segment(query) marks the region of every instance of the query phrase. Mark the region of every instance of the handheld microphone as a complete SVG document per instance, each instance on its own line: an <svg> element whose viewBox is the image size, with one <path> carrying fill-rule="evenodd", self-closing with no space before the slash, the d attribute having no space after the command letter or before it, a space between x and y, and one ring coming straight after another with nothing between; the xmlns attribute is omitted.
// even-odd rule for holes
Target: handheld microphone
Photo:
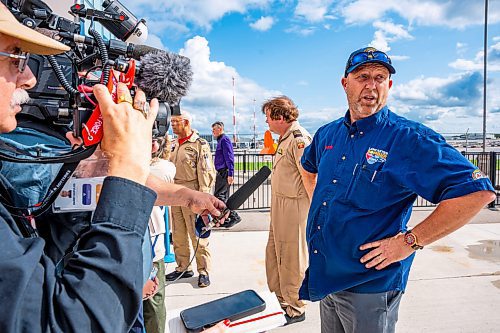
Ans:
<svg viewBox="0 0 500 333"><path fill-rule="evenodd" d="M197 219L195 224L196 232L197 236L201 238L205 238L210 235L210 231L213 226L218 223L220 219L226 215L230 211L238 209L263 182L268 178L272 171L267 166L263 166L259 171L246 182L235 192L230 196L226 203L226 209L217 217L212 217L207 226L205 225L200 216Z"/></svg>

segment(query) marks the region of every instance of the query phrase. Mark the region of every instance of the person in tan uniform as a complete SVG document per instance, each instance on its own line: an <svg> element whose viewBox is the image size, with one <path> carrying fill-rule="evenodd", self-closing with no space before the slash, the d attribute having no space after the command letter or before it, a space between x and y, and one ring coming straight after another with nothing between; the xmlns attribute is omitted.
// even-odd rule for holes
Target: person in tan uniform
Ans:
<svg viewBox="0 0 500 333"><path fill-rule="evenodd" d="M174 142L170 159L175 164L176 172L173 183L182 185L191 189L210 194L215 181L215 170L208 142L200 137L191 127L192 118L189 113L182 110L181 115L173 116L171 121L173 133L178 137ZM194 275L190 265L191 254L189 240L195 249L198 239L195 232L195 223L196 215L190 210L184 207L172 206L173 233L172 233L175 257L177 265L176 270L166 276L166 281L172 281L178 278L188 278ZM200 238L198 248L196 252L196 262L199 275L198 282L198 287L206 287L210 285L209 273L211 264L211 256L208 246L209 238Z"/></svg>
<svg viewBox="0 0 500 333"><path fill-rule="evenodd" d="M269 100L263 104L262 111L266 116L266 121L271 131L280 135L276 152L274 157L271 181L271 221L268 241L266 249L266 271L268 288L275 293L282 307L286 312L285 316L288 324L303 321L305 317L305 303L299 299L298 293L308 265L308 253L306 239L306 232L307 216L310 204L310 199L304 186L299 167L304 148L310 144L311 136L298 122L299 111L291 99L285 96L281 96Z"/></svg>

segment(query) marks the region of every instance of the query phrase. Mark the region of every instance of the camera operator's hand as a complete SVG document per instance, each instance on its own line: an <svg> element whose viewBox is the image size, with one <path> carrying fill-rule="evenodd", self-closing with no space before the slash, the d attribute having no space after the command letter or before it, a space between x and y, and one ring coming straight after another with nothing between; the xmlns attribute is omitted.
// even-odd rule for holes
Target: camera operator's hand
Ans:
<svg viewBox="0 0 500 333"><path fill-rule="evenodd" d="M104 85L96 85L93 90L101 111L103 120L103 138L101 143L101 147L108 157L110 161L109 166L109 175L129 179L144 185L149 174L150 153L151 147L152 126L157 114L159 105L157 100L153 99L149 105L149 111L146 115L143 111L132 108L134 103L131 97L130 92L124 83L118 83L117 90L117 98L120 103L115 103L112 98L110 93ZM140 95L136 98L144 98L144 95Z"/></svg>

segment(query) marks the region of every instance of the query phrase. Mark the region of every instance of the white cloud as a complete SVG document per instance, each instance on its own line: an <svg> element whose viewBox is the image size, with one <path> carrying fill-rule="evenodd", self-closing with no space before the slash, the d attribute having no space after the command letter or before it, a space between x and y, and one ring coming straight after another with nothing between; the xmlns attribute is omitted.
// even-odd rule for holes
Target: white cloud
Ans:
<svg viewBox="0 0 500 333"><path fill-rule="evenodd" d="M233 0L229 1L225 0L192 0L188 1L182 0L123 0L122 2L133 12L138 16L147 16L154 12L156 17L161 17L161 22L174 22L187 23L210 30L212 23L220 19L225 15L229 13L246 13L249 9L260 8L264 8L271 4L274 0Z"/></svg>
<svg viewBox="0 0 500 333"><path fill-rule="evenodd" d="M374 38L370 45L382 51L387 52L391 50L389 43L402 39L414 39L405 28L401 25L397 25L391 22L376 21L373 25L377 30L374 34Z"/></svg>
<svg viewBox="0 0 500 333"><path fill-rule="evenodd" d="M391 60L394 61L404 61L410 59L410 57L408 56L394 55L390 55Z"/></svg>
<svg viewBox="0 0 500 333"><path fill-rule="evenodd" d="M295 16L303 18L310 22L320 22L328 18L332 18L332 15L327 15L329 6L333 3L333 0L299 0L296 7L295 12Z"/></svg>
<svg viewBox="0 0 500 333"><path fill-rule="evenodd" d="M484 59L483 57L484 53L482 50L477 52L473 60L460 58L450 63L449 66L456 69L464 71L478 70L482 71L484 67ZM490 46L488 50L487 64L487 68L488 72L500 72L500 41L495 44Z"/></svg>
<svg viewBox="0 0 500 333"><path fill-rule="evenodd" d="M145 44L159 49L167 50L166 46L163 44L160 37L154 34L150 33L149 33L146 41Z"/></svg>
<svg viewBox="0 0 500 333"><path fill-rule="evenodd" d="M214 120L220 120L228 124L232 123L232 99L233 95L232 78L235 77L235 102L238 122L242 131L249 132L244 127L248 124L253 123L254 98L256 102L257 110L260 110L260 106L264 100L272 96L281 95L279 91L268 90L249 79L239 75L236 69L222 62L210 60L210 49L207 39L203 37L197 36L186 42L179 53L190 58L193 71L193 82L188 94L181 103L182 107L193 113L195 120L193 126L203 133L210 131L209 126ZM265 129L266 123L261 121L256 124Z"/></svg>
<svg viewBox="0 0 500 333"><path fill-rule="evenodd" d="M273 18L274 17L268 16L265 17L263 16L255 22L250 24L250 27L255 30L261 31L265 31L269 30L273 26L275 22Z"/></svg>
<svg viewBox="0 0 500 333"><path fill-rule="evenodd" d="M308 36L312 34L316 31L316 28L314 27L303 27L296 25L294 25L284 30L287 33L292 33L300 35L306 37L304 36Z"/></svg>
<svg viewBox="0 0 500 333"><path fill-rule="evenodd" d="M442 1L440 0L423 0L419 1L409 0L386 0L382 1L364 0L356 0L354 1L345 1L340 9L347 23L365 23L380 19L388 12L394 12L411 23L427 26L446 26L454 28L463 28L470 25L481 25L484 21L484 10L483 1L455 0ZM489 12L489 23L500 22L500 3L497 1L490 1Z"/></svg>
<svg viewBox="0 0 500 333"><path fill-rule="evenodd" d="M346 109L343 107L337 107L335 108L324 108L318 111L317 109L313 110L304 109L300 109L300 113L299 118L300 124L308 130L312 134L320 127L332 121L344 116Z"/></svg>
<svg viewBox="0 0 500 333"><path fill-rule="evenodd" d="M455 74L444 78L434 77L419 77L405 84L395 85L390 95L389 105L392 110L410 119L421 122L439 131L458 132L469 127L475 132L481 122L482 110L482 75L478 72L467 72L459 74ZM500 106L500 97L496 98L498 90L495 83L491 81L489 88L488 106L490 110L497 110ZM500 119L500 112L491 114L491 119ZM488 130L500 128L500 126L490 123L492 127Z"/></svg>

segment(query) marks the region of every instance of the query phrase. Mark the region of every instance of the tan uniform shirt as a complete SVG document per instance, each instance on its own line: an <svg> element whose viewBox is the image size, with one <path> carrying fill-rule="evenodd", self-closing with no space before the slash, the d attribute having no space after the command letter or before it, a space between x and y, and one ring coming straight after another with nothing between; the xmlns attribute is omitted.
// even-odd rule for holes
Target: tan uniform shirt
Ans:
<svg viewBox="0 0 500 333"><path fill-rule="evenodd" d="M200 137L195 131L188 140L179 146L178 139L174 141L170 160L174 163L176 170L174 181L175 184L180 184L192 189L207 193L211 193L212 187L215 181L215 169L208 142Z"/></svg>
<svg viewBox="0 0 500 333"><path fill-rule="evenodd" d="M300 160L304 152L304 148L310 144L312 140L308 131L301 127L298 121L294 121L288 130L279 140L277 149L274 158L271 182L272 193L280 196L294 198L308 196L303 184L301 175L299 170Z"/></svg>

